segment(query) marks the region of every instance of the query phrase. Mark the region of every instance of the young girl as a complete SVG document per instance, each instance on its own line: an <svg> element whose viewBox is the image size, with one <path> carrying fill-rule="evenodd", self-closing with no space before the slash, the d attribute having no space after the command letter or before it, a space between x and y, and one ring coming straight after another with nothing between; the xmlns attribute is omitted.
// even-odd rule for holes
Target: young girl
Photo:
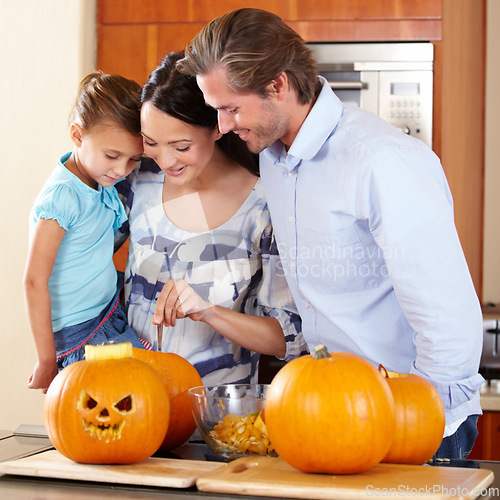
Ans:
<svg viewBox="0 0 500 500"><path fill-rule="evenodd" d="M62 157L36 199L30 215L30 244L24 280L25 299L29 324L34 338L38 361L28 381L29 388L46 390L58 371L69 364L83 358L83 347L86 343L95 344L113 340L130 341L137 347L142 346L132 329L128 326L125 313L119 302L120 283L113 263L114 233L126 220L126 214L114 187L116 182L130 173L143 155L143 147L140 132L140 86L134 82L117 75L94 73L84 78L70 116L70 136L74 146L73 151Z"/></svg>

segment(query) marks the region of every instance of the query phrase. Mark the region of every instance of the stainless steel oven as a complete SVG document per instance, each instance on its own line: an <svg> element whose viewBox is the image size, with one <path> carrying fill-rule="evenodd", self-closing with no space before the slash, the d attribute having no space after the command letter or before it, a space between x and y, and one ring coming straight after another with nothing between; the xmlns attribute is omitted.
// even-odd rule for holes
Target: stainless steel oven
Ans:
<svg viewBox="0 0 500 500"><path fill-rule="evenodd" d="M483 345L479 371L486 380L500 379L500 312L497 305L491 307L483 306Z"/></svg>
<svg viewBox="0 0 500 500"><path fill-rule="evenodd" d="M432 148L433 77L433 46L430 42L402 43L308 43L317 61L319 73L326 78L337 95L343 102L353 104L376 114L408 134L420 139Z"/></svg>

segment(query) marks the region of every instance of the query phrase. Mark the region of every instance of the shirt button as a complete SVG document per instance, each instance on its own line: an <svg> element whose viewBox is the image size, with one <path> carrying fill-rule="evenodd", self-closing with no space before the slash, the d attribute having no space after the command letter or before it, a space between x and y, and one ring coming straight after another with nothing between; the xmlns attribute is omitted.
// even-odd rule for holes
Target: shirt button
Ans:
<svg viewBox="0 0 500 500"><path fill-rule="evenodd" d="M310 306L310 303L308 301L304 301L304 306L307 310Z"/></svg>
<svg viewBox="0 0 500 500"><path fill-rule="evenodd" d="M294 176L295 172L296 171L292 170L288 172L288 175L292 176L293 174Z"/></svg>
<svg viewBox="0 0 500 500"><path fill-rule="evenodd" d="M289 216L288 218L289 222L294 222L294 217L293 216Z"/></svg>

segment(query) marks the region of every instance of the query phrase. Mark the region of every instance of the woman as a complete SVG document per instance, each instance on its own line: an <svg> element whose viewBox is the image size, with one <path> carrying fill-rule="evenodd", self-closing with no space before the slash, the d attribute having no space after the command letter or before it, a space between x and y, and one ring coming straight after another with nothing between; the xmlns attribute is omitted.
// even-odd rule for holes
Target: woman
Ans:
<svg viewBox="0 0 500 500"><path fill-rule="evenodd" d="M191 362L199 372L205 384L256 382L259 353L290 359L308 351L301 335L301 325L281 268L255 158L236 135L221 136L217 126L217 111L207 106L194 78L184 76L175 69L176 62L183 57L183 53L170 53L151 75L142 92L141 126L146 157L139 169L116 187L125 199L130 223L121 229L123 238L130 233L130 244L125 277L125 299L130 324L141 338L151 343L154 349L177 353Z"/></svg>

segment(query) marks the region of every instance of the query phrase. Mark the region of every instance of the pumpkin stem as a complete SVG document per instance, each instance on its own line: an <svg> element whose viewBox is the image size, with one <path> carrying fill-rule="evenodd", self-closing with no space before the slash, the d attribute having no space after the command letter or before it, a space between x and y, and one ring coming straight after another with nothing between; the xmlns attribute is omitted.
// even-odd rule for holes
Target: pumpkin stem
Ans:
<svg viewBox="0 0 500 500"><path fill-rule="evenodd" d="M315 359L322 359L330 357L330 355L327 349L324 345L320 345L315 347L313 355L314 360Z"/></svg>
<svg viewBox="0 0 500 500"><path fill-rule="evenodd" d="M112 344L90 345L85 345L85 358L87 361L119 359L134 357L132 343L130 342L122 342L124 343Z"/></svg>
<svg viewBox="0 0 500 500"><path fill-rule="evenodd" d="M379 371L384 377L385 378L389 378L389 375L385 367L381 364L379 364L379 368L378 366Z"/></svg>

